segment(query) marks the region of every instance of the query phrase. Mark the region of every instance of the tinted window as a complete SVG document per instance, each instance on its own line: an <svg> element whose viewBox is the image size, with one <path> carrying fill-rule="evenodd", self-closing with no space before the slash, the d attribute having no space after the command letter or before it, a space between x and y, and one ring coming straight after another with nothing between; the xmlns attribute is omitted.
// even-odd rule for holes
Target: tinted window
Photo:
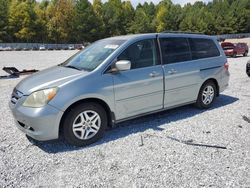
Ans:
<svg viewBox="0 0 250 188"><path fill-rule="evenodd" d="M131 69L146 67L156 65L157 63L157 56L155 44L155 41L150 39L151 40L145 40L137 42L128 47L117 59L120 60L127 60L131 61Z"/></svg>
<svg viewBox="0 0 250 188"><path fill-rule="evenodd" d="M191 60L191 56L187 39L185 38L161 38L160 41L162 53L163 59L164 64L169 63L173 63L185 61Z"/></svg>
<svg viewBox="0 0 250 188"><path fill-rule="evenodd" d="M192 54L192 59L199 59L213 57L221 55L216 45L213 41L214 40L208 39L192 38L193 39L189 38L190 46Z"/></svg>

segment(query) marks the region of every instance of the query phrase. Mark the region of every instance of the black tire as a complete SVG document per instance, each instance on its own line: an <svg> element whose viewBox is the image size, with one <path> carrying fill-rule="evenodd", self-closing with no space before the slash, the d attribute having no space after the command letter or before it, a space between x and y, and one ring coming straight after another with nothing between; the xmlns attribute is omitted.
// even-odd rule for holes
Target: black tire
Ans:
<svg viewBox="0 0 250 188"><path fill-rule="evenodd" d="M104 134L107 127L107 116L106 112L102 106L96 103L90 102L86 102L88 103L83 103L76 106L71 109L66 115L64 119L63 126L63 132L64 138L69 144L77 146L86 146L91 144L95 142L101 138ZM85 111L93 111L99 115L101 121L99 130L97 131L93 137L84 140L77 137L73 131L73 125L79 115Z"/></svg>
<svg viewBox="0 0 250 188"><path fill-rule="evenodd" d="M237 57L237 54L235 52L232 57L235 58Z"/></svg>
<svg viewBox="0 0 250 188"><path fill-rule="evenodd" d="M195 104L198 108L203 109L207 109L211 107L217 95L217 89L215 83L212 81L208 81L206 82L201 86L198 96L197 100ZM213 89L214 93L213 98L210 103L206 104L203 101L203 94L204 90L209 86L211 86Z"/></svg>
<svg viewBox="0 0 250 188"><path fill-rule="evenodd" d="M245 58L248 54L248 53L247 50L243 55Z"/></svg>

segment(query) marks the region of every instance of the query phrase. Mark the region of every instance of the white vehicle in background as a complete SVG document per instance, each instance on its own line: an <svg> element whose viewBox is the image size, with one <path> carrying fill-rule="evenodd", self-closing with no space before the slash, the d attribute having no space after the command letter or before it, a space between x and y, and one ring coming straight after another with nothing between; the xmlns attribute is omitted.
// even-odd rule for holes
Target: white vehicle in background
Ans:
<svg viewBox="0 0 250 188"><path fill-rule="evenodd" d="M74 45L69 45L68 48L70 50L75 50L75 49Z"/></svg>
<svg viewBox="0 0 250 188"><path fill-rule="evenodd" d="M4 51L11 51L13 49L9 46L8 46L4 48Z"/></svg>
<svg viewBox="0 0 250 188"><path fill-rule="evenodd" d="M46 49L45 45L41 45L39 48L39 50L44 51L42 50L46 50Z"/></svg>

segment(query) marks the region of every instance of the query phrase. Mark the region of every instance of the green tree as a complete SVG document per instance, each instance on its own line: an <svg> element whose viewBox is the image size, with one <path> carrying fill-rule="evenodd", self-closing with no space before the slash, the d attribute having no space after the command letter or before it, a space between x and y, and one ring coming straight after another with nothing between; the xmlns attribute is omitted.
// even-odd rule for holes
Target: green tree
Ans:
<svg viewBox="0 0 250 188"><path fill-rule="evenodd" d="M95 13L95 12L91 3L87 0L79 0L76 2L75 11L76 15L74 19L74 30L75 40L79 42L86 42L84 41L92 42L96 40L101 37L100 33L100 29L102 29L103 24L101 19L97 15L99 14Z"/></svg>
<svg viewBox="0 0 250 188"><path fill-rule="evenodd" d="M137 26L135 25L139 24L138 26L142 27L140 28L142 29L137 29L137 33L138 31L143 32L155 32L155 20L154 20L156 8L154 4L151 1L150 3L144 2L144 4L143 5L139 3L137 7L136 6L134 22L135 26L132 27L136 28ZM145 24L145 28L143 30L143 24ZM140 14L143 17L141 18L140 19Z"/></svg>
<svg viewBox="0 0 250 188"><path fill-rule="evenodd" d="M122 10L123 15L122 13L123 21L122 19L123 23L122 24L124 28L125 32L126 33L122 33L125 34L130 32L130 29L131 23L134 18L135 11L130 1L126 1L122 3L122 7L123 11Z"/></svg>
<svg viewBox="0 0 250 188"><path fill-rule="evenodd" d="M160 3L156 9L156 20L155 18L156 30L157 32L161 32L165 30L177 30L179 29L179 25L181 18L181 13L182 9L181 9L180 5L175 5L169 0L165 0L161 2Z"/></svg>
<svg viewBox="0 0 250 188"><path fill-rule="evenodd" d="M213 32L214 28L214 23L213 25L214 19L211 13L208 12L205 4L201 2L196 2L193 6L190 4L189 4L184 7L183 14L183 19L180 24L180 30L185 31L199 32L202 33L210 34Z"/></svg>
<svg viewBox="0 0 250 188"><path fill-rule="evenodd" d="M9 12L9 16L8 20L9 24L9 28L10 32L13 36L13 41L22 42L32 42L32 41L36 34L35 25L36 15L34 11L35 1L33 0L26 0L22 1L18 0L12 0L10 5Z"/></svg>
<svg viewBox="0 0 250 188"><path fill-rule="evenodd" d="M8 28L8 13L10 1L8 0L0 0L0 42L9 41Z"/></svg>
<svg viewBox="0 0 250 188"><path fill-rule="evenodd" d="M48 36L50 40L57 43L60 42L70 42L72 39L73 26L73 22L75 17L75 14L73 0L54 0L56 1L52 1L48 7L47 13L48 15L48 20L49 18L47 25Z"/></svg>
<svg viewBox="0 0 250 188"><path fill-rule="evenodd" d="M93 3L93 8L97 23L97 26L95 27L98 27L95 35L96 36L96 40L102 38L106 37L105 36L105 27L103 17L103 2L102 4L101 0L94 0Z"/></svg>
<svg viewBox="0 0 250 188"><path fill-rule="evenodd" d="M101 0L94 0L93 3L93 8L96 15L101 18L103 17L103 2L102 4Z"/></svg>
<svg viewBox="0 0 250 188"><path fill-rule="evenodd" d="M246 0L233 0L235 1L231 2L231 8L233 12L233 16L235 17L236 21L234 26L235 26L234 28L237 32L242 33L247 32L245 33L250 32L250 1Z"/></svg>
<svg viewBox="0 0 250 188"><path fill-rule="evenodd" d="M144 8L137 8L135 15L135 17L131 25L130 30L131 33L144 33L151 32L152 30L152 25L149 17L145 12L143 9Z"/></svg>
<svg viewBox="0 0 250 188"><path fill-rule="evenodd" d="M37 18L35 24L35 28L36 32L35 41L38 42L48 42L48 36L47 23L49 22L48 15L48 10L49 2L48 0L44 0L40 3L37 3L35 7L34 6L34 10L36 14Z"/></svg>
<svg viewBox="0 0 250 188"><path fill-rule="evenodd" d="M7 0L0 0L0 42L50 42L61 43L94 41L104 37L134 33L161 32L165 30L178 30L194 32L200 32L213 35L219 34L242 33L250 32L250 0L213 0L206 4L200 1L193 4L188 3L183 8L178 4L173 4L171 0L163 0L157 5L145 2L143 4L139 3L135 10L129 0L109 0L102 4L102 0L93 0L93 5L87 0Z"/></svg>
<svg viewBox="0 0 250 188"><path fill-rule="evenodd" d="M126 34L126 25L124 25L123 8L123 6L121 0L109 0L108 2L104 3L103 9L103 13L104 23L106 27L105 29L106 31L106 36L112 36Z"/></svg>
<svg viewBox="0 0 250 188"><path fill-rule="evenodd" d="M235 29L236 19L233 14L233 12L227 0L221 1L223 0L214 0L213 2L208 4L208 9L214 16L215 33L218 34L226 34L235 33L238 31L236 30Z"/></svg>

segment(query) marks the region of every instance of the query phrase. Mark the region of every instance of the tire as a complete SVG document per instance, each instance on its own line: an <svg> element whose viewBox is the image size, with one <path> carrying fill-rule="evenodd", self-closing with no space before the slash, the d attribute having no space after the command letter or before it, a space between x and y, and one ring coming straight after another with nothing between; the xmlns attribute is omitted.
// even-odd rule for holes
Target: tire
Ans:
<svg viewBox="0 0 250 188"><path fill-rule="evenodd" d="M248 54L248 53L247 50L243 55L245 58Z"/></svg>
<svg viewBox="0 0 250 188"><path fill-rule="evenodd" d="M232 57L235 58L237 57L237 54L235 52Z"/></svg>
<svg viewBox="0 0 250 188"><path fill-rule="evenodd" d="M89 103L83 103L76 106L71 109L66 115L64 119L63 126L63 132L64 138L69 144L77 146L86 146L91 144L95 142L101 138L104 134L107 127L107 115L104 109L101 105L91 102L87 102Z"/></svg>
<svg viewBox="0 0 250 188"><path fill-rule="evenodd" d="M196 103L196 106L201 109L207 109L211 107L216 97L217 91L215 83L212 81L207 81L201 86ZM204 93L207 92L207 94ZM205 98L208 97L207 99Z"/></svg>

